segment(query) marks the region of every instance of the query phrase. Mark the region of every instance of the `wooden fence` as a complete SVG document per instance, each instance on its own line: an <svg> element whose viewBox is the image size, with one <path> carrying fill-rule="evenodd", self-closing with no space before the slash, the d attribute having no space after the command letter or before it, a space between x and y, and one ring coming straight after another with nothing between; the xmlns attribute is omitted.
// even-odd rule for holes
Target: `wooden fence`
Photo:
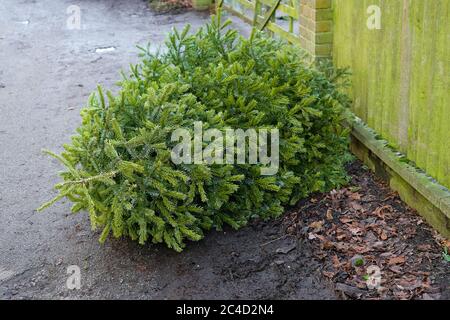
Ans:
<svg viewBox="0 0 450 320"><path fill-rule="evenodd" d="M292 43L300 44L298 23L299 19L299 0L219 0L218 7L221 7L239 17L246 22L261 30L266 30Z"/></svg>
<svg viewBox="0 0 450 320"><path fill-rule="evenodd" d="M350 93L354 99L353 111L357 115L395 148L406 155L408 159L424 170L446 187L450 188L450 32L449 0L334 0L334 35L333 56L335 64L340 67L347 66L351 67L353 85ZM377 5L381 10L381 30L370 30L366 27L367 9L370 5Z"/></svg>

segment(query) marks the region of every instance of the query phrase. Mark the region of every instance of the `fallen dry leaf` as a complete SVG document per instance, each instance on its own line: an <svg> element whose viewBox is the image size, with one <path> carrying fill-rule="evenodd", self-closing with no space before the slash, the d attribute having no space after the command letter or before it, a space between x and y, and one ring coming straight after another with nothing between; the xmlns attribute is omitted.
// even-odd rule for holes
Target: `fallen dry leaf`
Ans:
<svg viewBox="0 0 450 320"><path fill-rule="evenodd" d="M338 241L342 241L348 239L349 237L346 232L342 229L341 228L337 228L336 231L336 238Z"/></svg>
<svg viewBox="0 0 450 320"><path fill-rule="evenodd" d="M418 245L418 250L421 251L426 252L431 250L432 248L433 247L429 244L421 244L423 245Z"/></svg>
<svg viewBox="0 0 450 320"><path fill-rule="evenodd" d="M349 226L348 230L354 235L357 236L361 236L363 233L363 229L357 226Z"/></svg>
<svg viewBox="0 0 450 320"><path fill-rule="evenodd" d="M359 193L355 192L350 194L350 199L355 200L361 200L361 195Z"/></svg>
<svg viewBox="0 0 450 320"><path fill-rule="evenodd" d="M325 277L330 278L330 279L334 277L335 273L333 272L328 271L324 271L322 272Z"/></svg>
<svg viewBox="0 0 450 320"><path fill-rule="evenodd" d="M405 257L403 256L399 256L397 257L393 257L388 260L388 264L390 265L401 264L405 263Z"/></svg>
<svg viewBox="0 0 450 320"><path fill-rule="evenodd" d="M373 213L381 219L384 220L385 218L385 213L389 212L393 212L393 210L392 206L388 205L384 205L386 206L378 207Z"/></svg>
<svg viewBox="0 0 450 320"><path fill-rule="evenodd" d="M425 285L426 287L426 284L419 280L414 278L409 278L411 279L405 278L407 279L401 279L397 281L396 282L398 288L402 290L407 290L411 291L416 289L421 288Z"/></svg>
<svg viewBox="0 0 450 320"><path fill-rule="evenodd" d="M333 255L332 260L333 265L335 269L339 269L339 268L341 264L339 259L337 255L335 255L337 254Z"/></svg>
<svg viewBox="0 0 450 320"><path fill-rule="evenodd" d="M370 248L369 248L362 246L355 246L351 248L357 253L362 254L370 251Z"/></svg>
<svg viewBox="0 0 450 320"><path fill-rule="evenodd" d="M397 274L401 274L402 272L402 267L398 265L392 265L394 266L390 266L389 269L390 270L395 273Z"/></svg>
<svg viewBox="0 0 450 320"><path fill-rule="evenodd" d="M402 300L406 300L410 299L411 296L408 292L404 291L399 291L397 290L393 292L394 295L396 299Z"/></svg>
<svg viewBox="0 0 450 320"><path fill-rule="evenodd" d="M328 209L326 213L326 217L328 221L329 219L329 221L333 220L333 218L332 209Z"/></svg>
<svg viewBox="0 0 450 320"><path fill-rule="evenodd" d="M323 236L318 234L314 234L315 237L321 241L321 245L323 249L330 249L334 247L336 245L329 240Z"/></svg>
<svg viewBox="0 0 450 320"><path fill-rule="evenodd" d="M347 217L343 217L339 219L341 220L340 221L345 224L348 224L353 222L355 220Z"/></svg>
<svg viewBox="0 0 450 320"><path fill-rule="evenodd" d="M323 229L324 221L325 220L319 220L321 221L316 221L310 224L309 227L313 229L314 229L315 232L318 232L322 230Z"/></svg>
<svg viewBox="0 0 450 320"><path fill-rule="evenodd" d="M355 209L354 210L363 212L364 210L364 208L358 203L354 201L353 200L350 204L351 208Z"/></svg>

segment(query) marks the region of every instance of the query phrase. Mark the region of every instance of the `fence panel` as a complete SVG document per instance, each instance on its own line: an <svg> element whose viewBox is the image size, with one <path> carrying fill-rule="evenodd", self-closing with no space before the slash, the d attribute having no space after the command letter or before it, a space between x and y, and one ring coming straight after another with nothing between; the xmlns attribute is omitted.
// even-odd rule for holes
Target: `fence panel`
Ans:
<svg viewBox="0 0 450 320"><path fill-rule="evenodd" d="M404 154L419 167L435 178L443 185L450 189L450 61L449 16L450 0L334 0L333 56L335 64L339 67L349 66L353 72L351 94L354 100L353 111L393 146ZM366 26L368 17L367 8L372 5L377 5L381 10L381 30L370 30Z"/></svg>

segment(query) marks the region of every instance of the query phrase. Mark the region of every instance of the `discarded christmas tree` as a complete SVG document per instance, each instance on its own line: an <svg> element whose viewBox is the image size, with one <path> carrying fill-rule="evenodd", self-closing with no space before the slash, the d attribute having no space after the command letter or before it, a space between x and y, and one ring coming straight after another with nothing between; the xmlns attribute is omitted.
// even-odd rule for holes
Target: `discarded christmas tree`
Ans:
<svg viewBox="0 0 450 320"><path fill-rule="evenodd" d="M143 48L141 63L132 67L130 76L124 76L119 94L115 97L109 92L104 95L101 89L90 97L87 107L82 110L82 123L70 144L64 146L65 151L60 155L47 152L60 160L67 170L61 174L63 181L55 186L60 193L55 199L43 205L40 211L65 197L74 203L72 211L88 210L93 229L101 227L103 231L100 240L104 242L111 233L116 237L128 236L142 244L149 240L155 243L165 242L169 247L181 252L186 239L199 240L204 236L204 231L228 224L235 228L243 227L251 218L269 219L281 215L286 205L295 203L313 192L330 190L346 183L344 164L348 157L348 130L341 125L349 99L338 90L339 73L322 73L304 60L298 48L267 37L256 31L249 40L239 37L236 31L228 28L229 23L221 24L219 16L195 34L189 36L189 28L171 33L163 53L153 54ZM173 131L180 128L192 129L198 122L222 132L229 128L249 129L254 128L277 129L279 133L279 167L275 174L268 176L261 175L262 164L176 164L171 159L171 153L177 143L170 138Z"/></svg>

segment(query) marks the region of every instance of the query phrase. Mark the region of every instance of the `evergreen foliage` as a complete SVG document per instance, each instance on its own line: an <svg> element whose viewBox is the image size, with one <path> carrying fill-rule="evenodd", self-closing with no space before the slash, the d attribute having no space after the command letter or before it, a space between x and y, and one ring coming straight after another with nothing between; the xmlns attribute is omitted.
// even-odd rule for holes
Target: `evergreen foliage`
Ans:
<svg viewBox="0 0 450 320"><path fill-rule="evenodd" d="M240 38L236 31L229 28L229 22L222 24L219 16L192 36L187 26L182 32L175 30L169 35L164 52L153 54L142 48L141 63L131 66L131 73L120 82L121 90L117 96L98 88L98 94L92 94L87 105L82 111L82 123L70 144L65 145L61 156L47 151L67 168L61 175L63 181L55 186L60 195L40 208L44 209L64 197L74 203L72 212L87 210L93 229L101 227L103 231L100 238L103 243L111 233L115 237L128 236L142 244L151 241L155 243L165 242L169 247L181 252L186 239L197 241L212 227L220 229L225 223L239 229L254 217L267 219L279 216L287 205L292 204L314 192L331 190L347 182L343 163L348 159L348 130L341 126L349 99L339 91L340 72L323 72L306 62L298 48L267 37L255 31L249 39ZM226 128L278 128L280 135L280 168L275 176L261 176L259 165L175 164L170 160L170 153L175 144L170 138L172 131L180 127L192 130L194 121L202 121L206 127L222 130Z"/></svg>

